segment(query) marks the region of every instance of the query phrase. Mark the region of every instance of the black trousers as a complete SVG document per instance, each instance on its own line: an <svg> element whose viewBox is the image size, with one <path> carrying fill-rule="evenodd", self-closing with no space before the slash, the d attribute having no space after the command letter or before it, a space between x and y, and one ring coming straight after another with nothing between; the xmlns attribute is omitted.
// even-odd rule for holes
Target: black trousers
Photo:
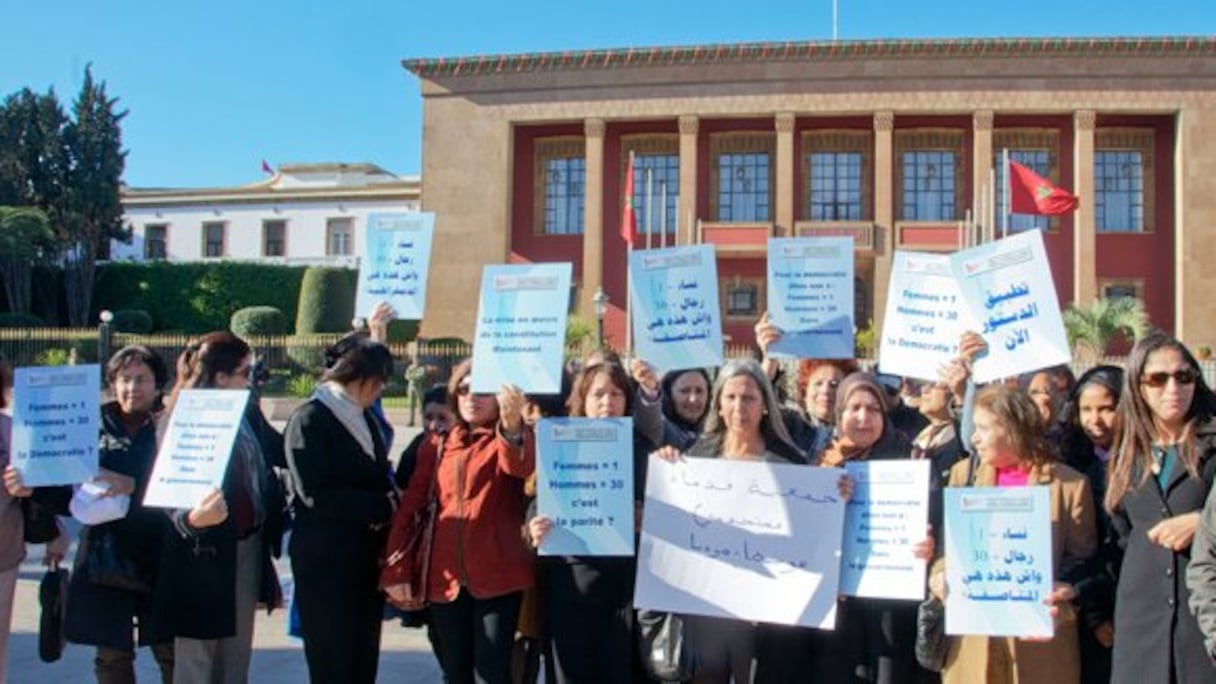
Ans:
<svg viewBox="0 0 1216 684"><path fill-rule="evenodd" d="M432 603L430 607L431 624L434 628L434 645L447 684L502 684L510 681L513 644L523 592L514 592L493 598L477 599L464 589L451 603Z"/></svg>
<svg viewBox="0 0 1216 684"><path fill-rule="evenodd" d="M383 614L383 598L377 587L378 574L374 565L354 571L350 567L293 562L293 572L295 580L295 600L298 604L300 623L310 680L314 684L345 683L375 684L378 664Z"/></svg>

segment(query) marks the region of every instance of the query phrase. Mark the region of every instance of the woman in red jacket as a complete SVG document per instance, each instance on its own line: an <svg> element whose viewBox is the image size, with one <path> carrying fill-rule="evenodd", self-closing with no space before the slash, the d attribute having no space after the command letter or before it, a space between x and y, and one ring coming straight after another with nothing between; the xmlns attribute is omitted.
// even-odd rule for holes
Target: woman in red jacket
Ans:
<svg viewBox="0 0 1216 684"><path fill-rule="evenodd" d="M522 593L533 581L533 556L522 535L526 505L523 482L535 470L534 434L521 418L526 399L518 387L504 386L497 396L471 392L471 363L466 361L455 368L449 384L449 401L457 420L447 435L435 434L419 449L417 465L394 519L387 546L389 558L380 580L391 601L402 604L416 600L421 589L428 600L440 663L449 684L508 681L513 641ZM429 568L424 587L410 586L408 567L392 552L405 547L413 516L426 505L433 480L437 509Z"/></svg>

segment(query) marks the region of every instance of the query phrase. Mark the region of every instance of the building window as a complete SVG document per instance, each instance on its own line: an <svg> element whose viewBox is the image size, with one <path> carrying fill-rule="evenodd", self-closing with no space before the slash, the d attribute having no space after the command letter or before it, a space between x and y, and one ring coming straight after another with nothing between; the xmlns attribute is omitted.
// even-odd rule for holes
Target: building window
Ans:
<svg viewBox="0 0 1216 684"><path fill-rule="evenodd" d="M806 156L809 169L806 216L812 221L860 221L863 214L863 155L859 152L812 152Z"/></svg>
<svg viewBox="0 0 1216 684"><path fill-rule="evenodd" d="M1022 164L1044 178L1051 179L1052 173L1051 152L1046 149L1009 149L1008 153L1010 161ZM996 229L1000 230L1002 223L999 213L1009 206L1006 197L1008 185L1002 152L998 151L994 155L993 167L996 175L996 202L999 209ZM1050 217L1039 215L1017 214L1009 213L1007 220L1008 232L1012 233L1035 229L1047 231Z"/></svg>
<svg viewBox="0 0 1216 684"><path fill-rule="evenodd" d="M1106 299L1112 300L1123 298L1131 298L1136 299L1141 297L1140 288L1135 282L1109 282L1102 284L1102 296Z"/></svg>
<svg viewBox="0 0 1216 684"><path fill-rule="evenodd" d="M1135 150L1096 150L1095 155L1095 192L1096 228L1098 232L1142 232L1144 228L1144 168L1142 152Z"/></svg>
<svg viewBox="0 0 1216 684"><path fill-rule="evenodd" d="M679 189L679 156L675 154L635 154L634 197L634 205L638 220L638 231L644 235L647 224L653 233L667 232L674 235L678 221ZM650 184L647 188L647 174L648 170L650 174ZM663 204L664 187L666 192L666 205Z"/></svg>
<svg viewBox="0 0 1216 684"><path fill-rule="evenodd" d="M726 283L725 294L726 316L752 317L760 313L760 287L758 283L750 282Z"/></svg>
<svg viewBox="0 0 1216 684"><path fill-rule="evenodd" d="M910 150L902 153L902 219L912 221L956 221L956 179L955 152L946 150Z"/></svg>
<svg viewBox="0 0 1216 684"><path fill-rule="evenodd" d="M711 176L711 214L717 222L766 223L772 221L773 172L772 166L775 150L775 133L734 132L713 135L710 142Z"/></svg>
<svg viewBox="0 0 1216 684"><path fill-rule="evenodd" d="M872 323L866 296L869 289L863 279L859 277L855 277L854 282L854 323L855 327L860 328Z"/></svg>
<svg viewBox="0 0 1216 684"><path fill-rule="evenodd" d="M326 256L350 256L353 251L353 218L331 218L326 220Z"/></svg>
<svg viewBox="0 0 1216 684"><path fill-rule="evenodd" d="M535 233L542 235L579 235L584 231L585 165L584 140L580 137L540 138L535 142L534 197Z"/></svg>
<svg viewBox="0 0 1216 684"><path fill-rule="evenodd" d="M162 260L167 258L167 225L145 225L144 242L144 258L150 260Z"/></svg>
<svg viewBox="0 0 1216 684"><path fill-rule="evenodd" d="M203 256L209 258L225 257L225 240L226 224L221 222L211 222L203 224Z"/></svg>
<svg viewBox="0 0 1216 684"><path fill-rule="evenodd" d="M268 257L281 257L285 256L285 239L286 221L282 220L268 220L263 222L262 226L263 230L262 251L263 256Z"/></svg>

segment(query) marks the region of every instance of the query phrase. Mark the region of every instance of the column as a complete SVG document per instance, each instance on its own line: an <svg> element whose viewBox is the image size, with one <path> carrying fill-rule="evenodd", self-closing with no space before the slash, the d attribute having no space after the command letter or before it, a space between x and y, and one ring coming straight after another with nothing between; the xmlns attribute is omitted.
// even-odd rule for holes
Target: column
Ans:
<svg viewBox="0 0 1216 684"><path fill-rule="evenodd" d="M894 113L890 111L875 112L873 119L874 139L874 180L875 260L873 290L873 323L876 331L881 333L880 329L885 312L886 300L892 266L894 239L894 217L893 178L894 160L893 135ZM857 321L859 327L865 326L865 321Z"/></svg>
<svg viewBox="0 0 1216 684"><path fill-rule="evenodd" d="M678 245L693 243L696 239L697 201L697 180L699 119L695 116L682 116L678 118L679 141L679 193L677 225L679 229L674 242Z"/></svg>
<svg viewBox="0 0 1216 684"><path fill-rule="evenodd" d="M1074 214L1073 232L1074 244L1073 254L1074 264L1073 302L1085 306L1089 305L1098 295L1096 268L1096 231L1094 157L1094 145L1096 114L1093 110L1082 110L1074 112L1074 192L1079 198L1079 205Z"/></svg>
<svg viewBox="0 0 1216 684"><path fill-rule="evenodd" d="M972 179L972 193L970 203L973 212L978 210L981 198L987 190L993 165L993 125L994 113L990 110L973 112ZM1000 214L987 204L985 199L987 215L975 218L984 228L988 235L1000 236ZM988 217L995 217L995 224L990 226ZM994 188L992 198L996 196Z"/></svg>
<svg viewBox="0 0 1216 684"><path fill-rule="evenodd" d="M794 225L795 188L794 143L795 115L789 112L780 112L775 117L776 142L775 177L775 236L792 236Z"/></svg>
<svg viewBox="0 0 1216 684"><path fill-rule="evenodd" d="M602 286L603 263L602 258L604 238L603 224L604 140L606 125L603 119L591 118L584 121L585 147L584 219L581 287L579 312L584 319L590 321L596 320L593 297L597 289Z"/></svg>

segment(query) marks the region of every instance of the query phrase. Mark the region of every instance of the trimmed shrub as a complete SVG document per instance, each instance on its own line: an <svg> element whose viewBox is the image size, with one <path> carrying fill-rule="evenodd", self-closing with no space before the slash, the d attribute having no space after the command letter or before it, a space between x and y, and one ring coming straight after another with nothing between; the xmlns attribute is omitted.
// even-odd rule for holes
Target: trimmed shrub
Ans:
<svg viewBox="0 0 1216 684"><path fill-rule="evenodd" d="M0 328L28 328L45 327L44 320L32 314L16 313L9 312L7 313L0 313Z"/></svg>
<svg viewBox="0 0 1216 684"><path fill-rule="evenodd" d="M270 306L253 306L240 309L233 313L229 325L231 332L242 338L262 336L278 336L286 334L286 318L280 309Z"/></svg>
<svg viewBox="0 0 1216 684"><path fill-rule="evenodd" d="M140 309L120 309L113 312L112 326L116 332L145 335L151 333L154 327L152 316L148 311Z"/></svg>
<svg viewBox="0 0 1216 684"><path fill-rule="evenodd" d="M316 386L316 378L310 374L305 373L302 373L291 376L287 383L287 392L288 396L306 398L311 396Z"/></svg>
<svg viewBox="0 0 1216 684"><path fill-rule="evenodd" d="M354 314L354 285L347 269L324 267L310 267L304 274L300 288L295 330L296 335L319 333L349 332Z"/></svg>

